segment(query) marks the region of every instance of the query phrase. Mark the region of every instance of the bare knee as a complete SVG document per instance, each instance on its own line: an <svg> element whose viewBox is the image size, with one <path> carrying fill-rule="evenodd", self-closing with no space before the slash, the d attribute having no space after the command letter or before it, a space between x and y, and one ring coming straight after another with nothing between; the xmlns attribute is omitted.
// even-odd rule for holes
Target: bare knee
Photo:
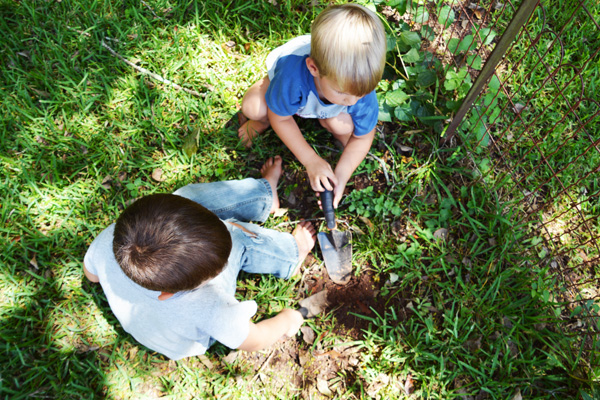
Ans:
<svg viewBox="0 0 600 400"><path fill-rule="evenodd" d="M242 101L242 112L248 119L259 121L266 120L268 111L266 103L265 95L270 82L268 77L263 78L251 86L246 93Z"/></svg>
<svg viewBox="0 0 600 400"><path fill-rule="evenodd" d="M350 116L350 115L346 113L341 114L332 118L320 120L319 121L323 127L345 146L354 132L354 125Z"/></svg>

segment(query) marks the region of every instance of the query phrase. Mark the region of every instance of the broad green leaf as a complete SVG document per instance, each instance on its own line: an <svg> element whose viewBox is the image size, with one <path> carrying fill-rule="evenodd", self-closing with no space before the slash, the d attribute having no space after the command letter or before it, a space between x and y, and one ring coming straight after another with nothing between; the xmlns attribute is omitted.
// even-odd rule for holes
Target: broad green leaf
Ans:
<svg viewBox="0 0 600 400"><path fill-rule="evenodd" d="M488 147L490 138L485 125L482 121L479 121L476 125L473 130L476 136L476 140L479 146L484 147Z"/></svg>
<svg viewBox="0 0 600 400"><path fill-rule="evenodd" d="M490 90L490 91L495 93L499 91L500 87L500 82L497 76L495 75L493 75L488 85Z"/></svg>
<svg viewBox="0 0 600 400"><path fill-rule="evenodd" d="M448 49L452 54L456 54L457 52L458 46L460 42L460 39L456 38L451 38L448 42L448 46L447 44Z"/></svg>
<svg viewBox="0 0 600 400"><path fill-rule="evenodd" d="M453 70L449 70L446 74L444 84L445 89L450 91L456 89L461 86L467 75L468 71L466 67L463 67L457 72Z"/></svg>
<svg viewBox="0 0 600 400"><path fill-rule="evenodd" d="M419 47L421 42L421 38L417 32L407 31L403 31L400 37L402 42L411 47Z"/></svg>
<svg viewBox="0 0 600 400"><path fill-rule="evenodd" d="M426 8L424 7L419 7L416 11L414 17L415 22L420 23L424 23L429 21L429 14Z"/></svg>
<svg viewBox="0 0 600 400"><path fill-rule="evenodd" d="M487 107L493 107L497 101L496 97L497 93L498 92L488 92L485 96L483 100L483 104Z"/></svg>
<svg viewBox="0 0 600 400"><path fill-rule="evenodd" d="M435 34L433 30L430 26L425 25L424 27L423 25L420 32L424 40L433 41L435 38Z"/></svg>
<svg viewBox="0 0 600 400"><path fill-rule="evenodd" d="M430 125L433 123L426 117L429 117L433 115L429 108L427 107L419 101L415 100L414 100L410 103L412 114L416 117L422 119L420 120Z"/></svg>
<svg viewBox="0 0 600 400"><path fill-rule="evenodd" d="M443 6L438 16L438 22L445 28L447 28L454 22L455 18L455 14L452 8L448 6Z"/></svg>
<svg viewBox="0 0 600 400"><path fill-rule="evenodd" d="M483 41L483 45L487 45L491 44L494 39L497 35L495 31L494 31L490 28L483 28L479 33L479 35L482 41Z"/></svg>
<svg viewBox="0 0 600 400"><path fill-rule="evenodd" d="M388 80L384 79L383 79L378 83L377 88L378 92L382 92L384 93L390 90L390 83Z"/></svg>
<svg viewBox="0 0 600 400"><path fill-rule="evenodd" d="M385 122L392 122L392 109L386 104L385 99L381 98L378 99L379 107L378 120Z"/></svg>
<svg viewBox="0 0 600 400"><path fill-rule="evenodd" d="M386 122L392 122L392 117L390 111L391 110L380 108L379 107L378 119L379 121Z"/></svg>
<svg viewBox="0 0 600 400"><path fill-rule="evenodd" d="M457 111L462 103L462 101L451 100L447 100L446 103L446 108L447 108L451 111Z"/></svg>
<svg viewBox="0 0 600 400"><path fill-rule="evenodd" d="M196 153L198 149L197 140L199 134L199 130L197 129L196 129L184 139L183 147L182 149L185 154L189 157Z"/></svg>
<svg viewBox="0 0 600 400"><path fill-rule="evenodd" d="M436 73L434 71L430 69L426 69L419 73L417 77L417 84L422 87L427 87L432 85L436 83L437 77Z"/></svg>
<svg viewBox="0 0 600 400"><path fill-rule="evenodd" d="M364 4L364 6L373 12L377 12L376 5L371 2Z"/></svg>
<svg viewBox="0 0 600 400"><path fill-rule="evenodd" d="M480 56L478 55L469 55L467 58L467 65L476 70L481 70L482 66L482 60Z"/></svg>
<svg viewBox="0 0 600 400"><path fill-rule="evenodd" d="M398 79L392 83L392 89L395 90L399 89L403 89L407 87L407 83L406 81L402 79Z"/></svg>
<svg viewBox="0 0 600 400"><path fill-rule="evenodd" d="M409 97L410 96L403 91L401 90L394 90L396 91L386 93L385 100L387 105L391 107L396 107L406 102L406 101Z"/></svg>
<svg viewBox="0 0 600 400"><path fill-rule="evenodd" d="M458 51L463 51L474 50L475 46L473 45L474 41L474 37L471 35L466 35L461 41L458 47Z"/></svg>
<svg viewBox="0 0 600 400"><path fill-rule="evenodd" d="M408 53L403 56L402 57L405 63L413 63L418 61L422 58L419 52L416 48L412 48Z"/></svg>
<svg viewBox="0 0 600 400"><path fill-rule="evenodd" d="M411 108L408 104L404 104L394 109L394 114L397 120L402 121L408 122L412 121L412 113Z"/></svg>
<svg viewBox="0 0 600 400"><path fill-rule="evenodd" d="M449 40L448 44L448 48L452 54L456 54L465 51L470 50L474 50L475 46L473 45L474 39L472 35L468 35L461 40L457 38L453 38Z"/></svg>
<svg viewBox="0 0 600 400"><path fill-rule="evenodd" d="M493 124L497 122L498 121L496 121L499 116L501 112L501 108L497 106L493 108L489 118L491 124Z"/></svg>
<svg viewBox="0 0 600 400"><path fill-rule="evenodd" d="M397 40L395 36L395 35L388 34L386 38L387 52L391 51L395 49Z"/></svg>
<svg viewBox="0 0 600 400"><path fill-rule="evenodd" d="M399 13L401 15L405 13L407 8L407 0L389 0L385 3L389 6L397 10Z"/></svg>

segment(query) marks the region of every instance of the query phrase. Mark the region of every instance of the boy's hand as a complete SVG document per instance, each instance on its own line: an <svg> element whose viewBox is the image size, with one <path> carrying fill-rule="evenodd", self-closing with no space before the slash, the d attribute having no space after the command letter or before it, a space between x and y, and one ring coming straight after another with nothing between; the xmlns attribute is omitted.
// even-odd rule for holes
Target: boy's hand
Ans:
<svg viewBox="0 0 600 400"><path fill-rule="evenodd" d="M320 157L316 156L312 161L306 164L307 172L312 189L316 192L322 192L325 190L334 190L334 185L337 185L338 180L329 163Z"/></svg>
<svg viewBox="0 0 600 400"><path fill-rule="evenodd" d="M304 319L299 311L291 309L284 309L279 313L271 318L263 320L255 324L249 320L249 332L248 336L238 348L245 351L254 351L263 349L270 346L285 336L292 337L296 335L304 321Z"/></svg>
<svg viewBox="0 0 600 400"><path fill-rule="evenodd" d="M285 317L289 322L289 327L284 336L290 337L294 337L297 333L304 322L304 319L302 315L299 311L291 309L284 309L279 313L285 315Z"/></svg>
<svg viewBox="0 0 600 400"><path fill-rule="evenodd" d="M333 207L336 208L338 207L339 203L341 200L344 193L345 187L347 182L342 182L342 184L336 185L333 191Z"/></svg>

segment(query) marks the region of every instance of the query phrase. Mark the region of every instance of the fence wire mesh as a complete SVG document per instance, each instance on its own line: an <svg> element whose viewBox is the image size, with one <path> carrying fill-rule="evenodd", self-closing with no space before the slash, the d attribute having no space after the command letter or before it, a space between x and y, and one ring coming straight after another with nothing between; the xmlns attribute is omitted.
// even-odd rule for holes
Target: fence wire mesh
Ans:
<svg viewBox="0 0 600 400"><path fill-rule="evenodd" d="M424 35L426 48L442 60L445 70L468 70L465 82L474 82L464 98L463 105L447 122L450 127L442 133L442 144L467 146L473 164L480 169L480 180L493 190L502 206L518 211L514 226L529 228L527 249L532 261L545 265L548 280L553 281L556 289L549 299L563 306L556 309L560 327L567 335L581 336L581 348L591 364L598 364L597 334L600 330L599 308L600 244L600 182L597 175L600 168L600 106L597 93L600 88L600 5L594 0L498 1L494 0L437 2L407 1L405 17Z"/></svg>

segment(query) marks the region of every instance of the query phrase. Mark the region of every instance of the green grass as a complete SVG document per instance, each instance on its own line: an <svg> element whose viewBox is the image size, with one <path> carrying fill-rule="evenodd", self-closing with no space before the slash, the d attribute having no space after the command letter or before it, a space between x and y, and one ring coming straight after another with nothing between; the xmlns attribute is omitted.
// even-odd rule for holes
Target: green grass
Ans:
<svg viewBox="0 0 600 400"><path fill-rule="evenodd" d="M0 399L39 397L67 399L98 398L297 398L294 388L283 390L255 379L257 364L220 362L230 351L219 344L207 354L211 369L201 357L172 362L134 342L112 315L100 287L83 278L81 261L90 242L137 196L173 190L189 183L256 176L265 157L281 153L289 171L296 172L302 167L273 135L260 138L250 152L242 147L237 137L235 116L246 88L264 74L264 60L270 49L299 34L306 33L319 10L299 1L176 2L159 0L145 4L120 1L22 2L0 0L1 67L0 88L0 235ZM353 343L361 348L356 365L336 378L337 398L458 398L513 399L520 392L524 398L533 399L598 395L598 341L585 340L587 331L577 325L581 312L554 290L560 277L553 272L534 222L522 218L520 205L501 201L513 184L467 140L456 148L440 148L432 126L412 121L387 125L384 138L377 138L371 153L384 160L390 181L382 189L355 190L344 202L339 215L357 229L354 235L354 262L358 271L373 270L382 286L378 299L386 305L383 312L361 317L373 321L364 338ZM240 284L239 299L256 298L260 315L272 315L297 299L298 282L248 276ZM539 144L557 168L576 160L560 174L565 182L599 165L597 151L575 159L585 144L579 140L552 155L553 140ZM577 129L577 121L561 121L565 104L552 105L539 93L526 118L540 120L531 133L543 135L543 126L559 125L554 133ZM566 34L567 57L572 63L586 56L598 33L580 14ZM526 183L535 188L550 177L525 141L508 144L510 160L522 160L519 169L536 171ZM574 189L582 199L581 208L596 230L582 237L598 238L597 178L593 175ZM308 322L320 339L301 350L334 349L343 338L333 333L337 321L329 315ZM103 41L130 61L204 96L198 97L169 87L126 66L101 45ZM522 86L519 76L533 93L545 79L544 71L526 62L515 71L513 87ZM370 179L382 179L382 166L368 158L356 173ZM552 198L553 209L565 221L573 217L568 197ZM585 69L586 88L593 93L598 84L597 70ZM296 219L296 209L269 223L270 227ZM586 119L598 110L589 102L580 109ZM415 387L410 397L402 390L409 374ZM401 154L396 144L415 148L411 155ZM562 14L548 15L554 25L564 23ZM152 172L162 168L164 181L153 180ZM597 119L590 119L589 132L596 133ZM549 197L558 190L549 182ZM392 382L376 390L378 381ZM597 314L593 301L585 306ZM446 240L436 238L446 228ZM565 96L576 96L571 87Z"/></svg>

